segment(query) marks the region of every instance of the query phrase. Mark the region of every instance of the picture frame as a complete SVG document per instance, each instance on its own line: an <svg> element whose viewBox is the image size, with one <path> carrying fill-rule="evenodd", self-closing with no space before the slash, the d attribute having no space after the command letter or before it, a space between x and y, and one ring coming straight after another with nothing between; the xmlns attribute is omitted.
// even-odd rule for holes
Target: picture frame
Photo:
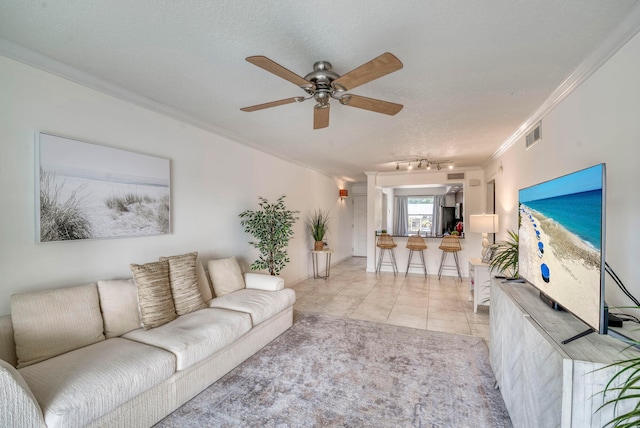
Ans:
<svg viewBox="0 0 640 428"><path fill-rule="evenodd" d="M483 254L482 261L484 263L488 263L493 259L495 251L495 248L494 248L490 246L485 249Z"/></svg>
<svg viewBox="0 0 640 428"><path fill-rule="evenodd" d="M171 204L170 161L167 159L85 142L45 133L36 133L36 193L36 241L41 242L130 237L150 235L168 234L171 230Z"/></svg>

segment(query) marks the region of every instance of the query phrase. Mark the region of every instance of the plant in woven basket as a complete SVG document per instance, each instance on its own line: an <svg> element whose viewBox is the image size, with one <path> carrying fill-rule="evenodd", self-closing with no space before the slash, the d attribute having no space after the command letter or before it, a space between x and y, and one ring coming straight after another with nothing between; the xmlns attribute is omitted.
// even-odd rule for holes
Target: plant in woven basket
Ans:
<svg viewBox="0 0 640 428"><path fill-rule="evenodd" d="M490 270L495 271L500 275L505 275L514 278L519 278L518 265L518 248L519 236L517 231L509 230L507 240L496 242L488 247L493 251L493 256L489 263Z"/></svg>
<svg viewBox="0 0 640 428"><path fill-rule="evenodd" d="M308 215L305 222L309 232L311 236L315 241L314 250L322 250L323 246L323 240L325 236L328 231L328 225L330 221L329 213L322 210L323 209L317 209L319 210L314 210L314 212Z"/></svg>
<svg viewBox="0 0 640 428"><path fill-rule="evenodd" d="M267 269L271 275L278 275L289 261L287 251L288 243L294 236L293 226L298 219L296 215L299 211L287 210L284 203L285 195L282 195L275 203L271 204L264 197L259 197L259 203L260 209L255 211L247 210L239 215L244 231L254 236L257 240L248 242L260 251L259 257L251 266L251 270Z"/></svg>

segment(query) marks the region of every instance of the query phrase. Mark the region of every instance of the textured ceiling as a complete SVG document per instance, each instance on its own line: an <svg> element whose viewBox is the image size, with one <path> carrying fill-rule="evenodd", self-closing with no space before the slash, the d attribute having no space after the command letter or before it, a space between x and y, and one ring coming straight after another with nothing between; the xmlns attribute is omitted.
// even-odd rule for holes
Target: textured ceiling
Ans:
<svg viewBox="0 0 640 428"><path fill-rule="evenodd" d="M382 1L378 0L307 1L295 0L170 0L20 1L0 1L0 38L41 54L175 110L238 141L338 178L363 181L364 171L393 169L395 160L425 157L437 160L453 160L458 167L480 166L523 123L602 41L638 1L634 0L487 0L483 1L427 0ZM403 104L405 109L393 117L331 103L330 128L313 130L313 100L249 113L239 111L242 107L305 94L300 88L243 60L250 55L264 55L302 76L311 71L314 61L329 60L338 74L343 74L385 52L392 52L405 64L403 69L354 89L352 93Z"/></svg>

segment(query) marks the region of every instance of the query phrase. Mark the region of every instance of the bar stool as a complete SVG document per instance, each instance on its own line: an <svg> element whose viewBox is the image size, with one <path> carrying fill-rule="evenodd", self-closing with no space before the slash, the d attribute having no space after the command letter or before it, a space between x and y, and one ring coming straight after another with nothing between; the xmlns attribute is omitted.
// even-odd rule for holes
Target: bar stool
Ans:
<svg viewBox="0 0 640 428"><path fill-rule="evenodd" d="M454 235L448 235L444 236L439 247L442 251L441 261L438 276L440 280L443 269L456 269L458 274L459 279L462 281L458 257L457 252L462 249L458 237ZM454 255L455 266L451 265L445 265L446 258L450 252Z"/></svg>
<svg viewBox="0 0 640 428"><path fill-rule="evenodd" d="M423 238L419 236L410 236L407 241L406 248L410 250L409 254L407 267L405 277L408 275L409 268L412 266L411 262L414 251L420 252L421 263L413 263L413 265L417 267L422 266L424 273L426 279L427 275L427 268L425 262L424 255L423 251L427 248L427 246Z"/></svg>
<svg viewBox="0 0 640 428"><path fill-rule="evenodd" d="M376 245L380 249L379 254L378 261L376 269L376 273L380 272L380 269L383 263L386 264L391 265L393 269L394 275L397 275L397 268L395 256L394 252L394 248L398 245L394 243L394 242L392 237L386 233L382 233L379 237ZM388 251L390 255L390 262L383 262L385 251Z"/></svg>

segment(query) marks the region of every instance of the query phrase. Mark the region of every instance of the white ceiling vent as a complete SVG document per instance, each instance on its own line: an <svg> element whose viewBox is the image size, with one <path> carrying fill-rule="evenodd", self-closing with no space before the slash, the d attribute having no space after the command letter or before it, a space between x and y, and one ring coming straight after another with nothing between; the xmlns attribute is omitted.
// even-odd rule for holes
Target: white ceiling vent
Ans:
<svg viewBox="0 0 640 428"><path fill-rule="evenodd" d="M464 171L459 173L448 173L447 175L447 179L450 180L463 180L465 177Z"/></svg>
<svg viewBox="0 0 640 428"><path fill-rule="evenodd" d="M537 122L539 123L528 133L526 135L525 147L528 149L539 141L541 140L541 122Z"/></svg>

